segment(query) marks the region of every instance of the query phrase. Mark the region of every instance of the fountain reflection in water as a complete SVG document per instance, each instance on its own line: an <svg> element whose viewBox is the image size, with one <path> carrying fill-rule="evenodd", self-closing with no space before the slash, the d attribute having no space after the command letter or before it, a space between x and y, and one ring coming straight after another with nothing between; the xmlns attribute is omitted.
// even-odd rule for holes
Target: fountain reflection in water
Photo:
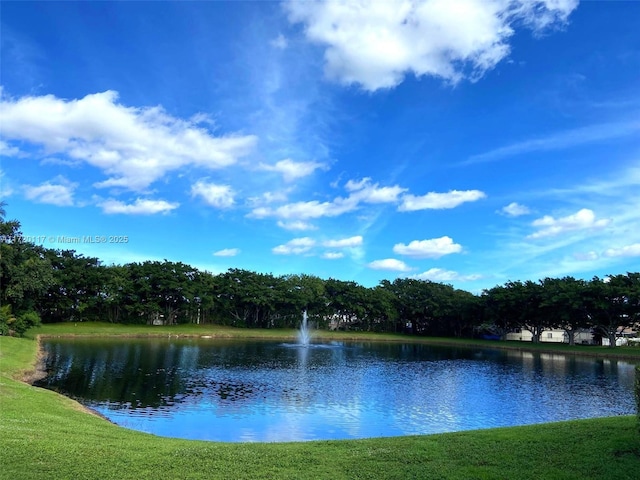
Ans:
<svg viewBox="0 0 640 480"><path fill-rule="evenodd" d="M305 347L309 346L311 334L309 330L308 323L308 319L307 312L308 311L304 310L303 315L301 326L299 331L297 335L298 340L298 344Z"/></svg>

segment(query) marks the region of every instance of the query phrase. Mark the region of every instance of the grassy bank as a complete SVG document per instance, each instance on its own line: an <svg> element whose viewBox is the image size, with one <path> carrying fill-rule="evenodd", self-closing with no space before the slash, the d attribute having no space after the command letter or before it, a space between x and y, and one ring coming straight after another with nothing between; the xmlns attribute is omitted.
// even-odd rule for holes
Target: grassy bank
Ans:
<svg viewBox="0 0 640 480"><path fill-rule="evenodd" d="M328 441L301 443L233 444L167 439L124 429L87 413L75 402L53 392L33 387L20 381L35 365L38 344L33 339L0 338L0 479L53 478L152 479L195 478L277 478L314 479L399 478L468 479L479 478L524 479L636 479L640 460L640 441L634 416L565 422L541 425L436 435L347 441ZM46 327L41 333L55 334Z"/></svg>
<svg viewBox="0 0 640 480"><path fill-rule="evenodd" d="M68 323L46 324L41 327L30 329L26 335L30 338L34 338L38 335L47 336L75 336L92 335L109 336L113 335L130 336L208 336L220 338L255 338L280 340L295 339L296 331L283 329L247 329L208 325L196 325L192 324L169 326L128 325L95 322L77 323ZM323 340L386 341L484 348L493 348L582 355L613 358L627 358L640 360L640 347L621 347L611 348L607 347L545 343L534 344L530 342L506 341L496 341L462 338L420 337L408 335L364 332L316 331L313 339Z"/></svg>

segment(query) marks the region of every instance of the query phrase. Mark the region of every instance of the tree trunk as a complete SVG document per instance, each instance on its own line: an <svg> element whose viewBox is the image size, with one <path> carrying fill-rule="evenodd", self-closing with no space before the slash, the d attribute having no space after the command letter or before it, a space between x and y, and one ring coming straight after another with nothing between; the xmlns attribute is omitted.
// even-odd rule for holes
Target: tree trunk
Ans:
<svg viewBox="0 0 640 480"><path fill-rule="evenodd" d="M565 329L565 331L568 337L568 343L571 347L572 346L575 344L575 331L572 329Z"/></svg>

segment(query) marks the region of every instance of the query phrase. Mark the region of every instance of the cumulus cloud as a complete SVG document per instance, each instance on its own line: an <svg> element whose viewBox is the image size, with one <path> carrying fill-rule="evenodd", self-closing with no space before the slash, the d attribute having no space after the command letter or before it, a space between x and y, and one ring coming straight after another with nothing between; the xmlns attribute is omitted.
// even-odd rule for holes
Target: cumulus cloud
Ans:
<svg viewBox="0 0 640 480"><path fill-rule="evenodd" d="M352 201L374 204L383 203L397 203L399 195L408 190L398 186L384 187L380 187L378 183L373 184L370 178L367 177L359 181L350 180L345 184L345 189L351 193L349 197Z"/></svg>
<svg viewBox="0 0 640 480"><path fill-rule="evenodd" d="M466 202L471 202L486 198L486 194L478 190L469 190L463 191L453 190L446 193L440 193L430 192L422 196L416 196L411 194L405 195L402 199L402 203L397 210L401 211L413 211L429 209L449 209L454 208Z"/></svg>
<svg viewBox="0 0 640 480"><path fill-rule="evenodd" d="M401 243L394 245L393 251L398 254L418 258L439 258L447 254L458 253L462 251L462 246L453 242L451 238L447 236L443 236L443 237L421 241L415 240L406 245Z"/></svg>
<svg viewBox="0 0 640 480"><path fill-rule="evenodd" d="M361 246L363 242L363 236L353 236L353 237L335 240L328 240L323 242L322 245L326 247L333 248L349 248L354 247Z"/></svg>
<svg viewBox="0 0 640 480"><path fill-rule="evenodd" d="M77 184L68 181L62 177L57 177L56 179L41 184L37 186L25 185L23 187L25 197L30 200L40 203L50 204L60 206L70 206L74 204L73 197Z"/></svg>
<svg viewBox="0 0 640 480"><path fill-rule="evenodd" d="M261 163L258 168L260 170L276 172L282 175L285 182L291 182L303 177L310 175L316 170L327 168L324 164L316 162L296 162L290 159L284 159L272 165Z"/></svg>
<svg viewBox="0 0 640 480"><path fill-rule="evenodd" d="M285 244L280 245L273 248L272 251L274 254L285 255L294 255L303 254L308 252L315 246L316 242L312 239L308 237L304 237L300 238L297 238L290 241Z"/></svg>
<svg viewBox="0 0 640 480"><path fill-rule="evenodd" d="M438 193L432 192L420 197L403 193L408 190L397 185L391 186L381 186L377 183L372 182L371 178L367 177L359 180L348 180L344 187L348 194L346 197L337 197L332 200L321 202L316 200L295 202L274 207L268 205L266 201L260 206L258 197L254 200L258 205L249 213L248 217L259 218L274 217L288 222L282 224L287 225L292 222L309 220L324 217L335 217L358 210L364 205L383 204L389 203L394 204L399 204L398 211L410 211L428 209L444 209L453 208L463 203L474 201L487 197L484 193L478 190L457 191L453 190L447 193Z"/></svg>
<svg viewBox="0 0 640 480"><path fill-rule="evenodd" d="M617 248L607 249L604 253L605 256L610 257L635 257L640 256L640 243L633 244Z"/></svg>
<svg viewBox="0 0 640 480"><path fill-rule="evenodd" d="M226 185L220 185L206 182L201 180L192 185L191 194L194 197L201 197L208 205L222 209L231 208L234 204L234 192L230 186Z"/></svg>
<svg viewBox="0 0 640 480"><path fill-rule="evenodd" d="M405 262L395 259L390 258L386 259L371 261L367 266L372 269L377 270L382 270L402 272L407 272L413 270Z"/></svg>
<svg viewBox="0 0 640 480"><path fill-rule="evenodd" d="M438 268L432 268L420 274L412 276L412 278L423 280L429 280L435 282L441 282L458 281L462 282L478 280L482 278L481 274L462 275L457 272L450 270L446 270Z"/></svg>
<svg viewBox="0 0 640 480"><path fill-rule="evenodd" d="M532 212L528 207L519 204L515 202L513 202L503 208L498 212L504 215L511 217L516 217L529 214Z"/></svg>
<svg viewBox="0 0 640 480"><path fill-rule="evenodd" d="M207 130L188 120L179 119L168 114L160 107L129 107L118 103L118 94L114 91L107 91L72 100L61 99L52 95L30 96L14 99L3 96L0 100L0 122L3 126L2 135L5 141L19 141L41 146L47 155L56 154L65 155L74 160L80 160L99 169L110 178L95 185L99 187L120 187L132 190L143 190L169 172L188 166L193 166L208 169L218 169L234 164L238 158L251 152L257 139L250 135L235 135L215 137Z"/></svg>
<svg viewBox="0 0 640 480"><path fill-rule="evenodd" d="M413 0L386 1L366 0L344 2L334 1L289 1L284 4L291 23L304 25L304 34L308 40L324 47L325 76L346 85L356 84L369 91L394 87L401 83L407 74L436 77L452 83L466 79L477 80L503 60L510 52L509 42L516 25L525 26L536 32L566 23L570 14L577 6L578 0Z"/></svg>
<svg viewBox="0 0 640 480"><path fill-rule="evenodd" d="M228 249L224 249L214 252L213 254L214 256L223 257L232 257L237 255L240 253L240 249L236 248L226 248Z"/></svg>
<svg viewBox="0 0 640 480"><path fill-rule="evenodd" d="M321 202L316 201L298 202L283 205L276 208L264 207L258 207L252 210L250 216L256 218L275 217L286 220L305 220L314 218L339 216L347 212L352 211L357 207L357 203L340 198L333 201Z"/></svg>
<svg viewBox="0 0 640 480"><path fill-rule="evenodd" d="M610 224L610 219L601 219L597 220L594 212L589 209L582 209L574 214L563 217L557 219L548 215L534 221L531 226L539 227L538 231L528 236L527 238L536 239L540 238L557 236L569 232L583 230L591 230L603 228Z"/></svg>
<svg viewBox="0 0 640 480"><path fill-rule="evenodd" d="M162 200L154 200L137 198L133 204L128 204L114 199L110 199L103 201L98 204L106 214L119 214L142 215L149 215L161 213L166 214L179 207L179 203L173 203Z"/></svg>

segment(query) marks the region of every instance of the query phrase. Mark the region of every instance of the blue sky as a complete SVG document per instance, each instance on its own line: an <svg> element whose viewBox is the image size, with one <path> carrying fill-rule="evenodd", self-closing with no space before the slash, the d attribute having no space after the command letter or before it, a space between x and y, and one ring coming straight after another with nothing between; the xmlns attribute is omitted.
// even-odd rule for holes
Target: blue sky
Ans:
<svg viewBox="0 0 640 480"><path fill-rule="evenodd" d="M380 2L1 2L0 190L9 217L21 220L23 233L47 247L70 249L113 263L163 259L181 261L215 273L237 268L276 274L305 273L374 285L384 278L413 277L448 283L476 293L507 281L570 275L583 278L640 270L640 2L484 0ZM85 242L84 236L104 237L105 242ZM66 243L62 237L80 238L79 243Z"/></svg>

